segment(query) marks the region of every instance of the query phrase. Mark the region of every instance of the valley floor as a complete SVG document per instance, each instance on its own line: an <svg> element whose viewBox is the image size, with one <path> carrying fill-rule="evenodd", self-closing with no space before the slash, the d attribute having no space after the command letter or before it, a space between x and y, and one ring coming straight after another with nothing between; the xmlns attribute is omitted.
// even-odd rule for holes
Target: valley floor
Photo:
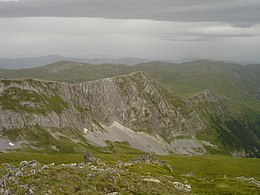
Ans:
<svg viewBox="0 0 260 195"><path fill-rule="evenodd" d="M127 154L125 153L97 153L95 161L87 163L81 163L84 161L83 154L64 154L26 153L19 152L15 153L0 153L0 193L21 194L112 194L185 194L260 194L260 159L240 158L235 158L228 156L217 155L201 156L182 156L178 155L162 156L149 156L136 153Z"/></svg>

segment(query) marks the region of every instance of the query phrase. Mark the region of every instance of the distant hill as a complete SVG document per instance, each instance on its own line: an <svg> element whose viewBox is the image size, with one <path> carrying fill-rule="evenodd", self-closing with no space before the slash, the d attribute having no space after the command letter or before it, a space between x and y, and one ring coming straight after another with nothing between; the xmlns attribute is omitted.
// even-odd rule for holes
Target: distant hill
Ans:
<svg viewBox="0 0 260 195"><path fill-rule="evenodd" d="M0 58L0 68L15 69L33 68L60 61L72 61L85 63L96 64L101 64L105 63L114 64L121 64L132 65L140 63L150 62L154 60L149 59L137 58L127 57L129 58L89 58L91 59L85 58L77 58L67 57L56 55L47 55L49 56L35 57L29 57L13 59L9 58Z"/></svg>
<svg viewBox="0 0 260 195"><path fill-rule="evenodd" d="M260 80L260 65L250 65L244 66L240 65L221 62L217 62L206 60L197 61L179 64L163 63L147 63L141 64L134 66L135 69L140 70L147 72L157 79L165 86L172 90L189 96L203 90L208 89L218 94L226 95L228 97L245 104L249 105L253 108L260 110L259 98Z"/></svg>
<svg viewBox="0 0 260 195"><path fill-rule="evenodd" d="M217 94L224 95L250 107L255 109L260 110L259 100L260 88L260 65L252 65L242 66L242 65L206 60L198 60L196 61L178 64L162 62L153 62L138 64L133 66L129 66L121 64L105 64L97 65L82 63L67 61L62 61L35 68L19 70L12 70L0 69L0 77L15 78L33 78L58 81L64 81L74 83L95 80L130 73L136 71L142 71L147 72L169 89L188 96L195 94L206 89L209 89Z"/></svg>
<svg viewBox="0 0 260 195"><path fill-rule="evenodd" d="M0 70L1 68L8 69L18 69L33 68L61 61L72 61L80 63L97 64L121 64L130 65L130 66L142 63L146 63L156 61L161 61L171 63L179 63L177 64L190 62L202 60L198 58L186 58L177 60L157 59L138 58L134 57L114 58L84 58L68 57L57 55L46 55L48 56L34 57L29 57L15 58L17 59L11 58L0 58ZM222 62L228 63L244 65L250 64L254 64L257 62L252 62L248 61L242 62L224 61ZM213 61L218 62L214 59L209 61Z"/></svg>

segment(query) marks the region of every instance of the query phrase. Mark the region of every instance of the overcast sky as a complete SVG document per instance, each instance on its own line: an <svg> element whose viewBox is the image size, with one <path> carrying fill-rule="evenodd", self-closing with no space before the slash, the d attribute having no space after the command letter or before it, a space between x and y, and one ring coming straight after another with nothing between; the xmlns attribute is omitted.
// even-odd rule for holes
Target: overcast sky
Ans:
<svg viewBox="0 0 260 195"><path fill-rule="evenodd" d="M255 61L260 62L260 0L0 0L0 57L9 57L13 58L29 56L35 57L52 54L56 54L71 57L84 57L88 58L97 57L134 57L177 60L195 58L242 61Z"/></svg>

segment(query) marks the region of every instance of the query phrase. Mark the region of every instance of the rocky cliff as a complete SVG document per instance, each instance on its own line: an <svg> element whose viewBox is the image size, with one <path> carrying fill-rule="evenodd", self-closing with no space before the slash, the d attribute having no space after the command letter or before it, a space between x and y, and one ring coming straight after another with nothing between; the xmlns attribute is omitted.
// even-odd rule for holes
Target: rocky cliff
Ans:
<svg viewBox="0 0 260 195"><path fill-rule="evenodd" d="M14 136L18 140L26 136L18 133L21 129L23 133L30 133L30 129L36 128L47 130L55 134L56 131L60 132L65 131L71 136L68 132L75 131L72 133L76 138L78 134L84 134L84 129L88 129L88 131L100 131L104 130L103 126L109 126L115 121L135 131L140 131L148 133L157 134L167 141L170 141L179 136L195 136L197 132L205 131L205 126L193 109L191 103L185 98L179 95L173 93L165 89L157 82L142 72L136 72L131 74L88 82L76 84L71 84L59 82L49 82L29 79L27 80L9 80L3 79L0 83L0 131L3 136L11 137Z"/></svg>
<svg viewBox="0 0 260 195"><path fill-rule="evenodd" d="M106 140L117 141L126 141L133 147L147 151L153 151L160 154L166 154L170 152L189 154L197 154L206 153L205 147L216 148L212 143L196 139L196 135L206 134L209 130L209 124L206 117L202 115L198 105L203 105L204 99L209 100L211 104L217 105L221 104L222 99L214 97L207 92L204 92L190 99L184 97L167 90L145 73L141 72L136 72L128 75L119 76L81 83L73 84L62 82L55 82L27 79L21 80L11 79L4 79L0 80L0 140L2 150L11 148L30 147L34 149L48 149L60 151L71 151L70 148L84 146L90 143L103 146ZM217 113L223 112L218 105ZM73 142L73 147L70 143Z"/></svg>
<svg viewBox="0 0 260 195"><path fill-rule="evenodd" d="M99 124L109 125L116 121L135 130L149 131L154 130L161 135L166 135L172 137L188 135L195 135L196 132L204 130L203 124L194 111L189 101L183 97L166 90L148 76L141 72L137 72L129 75L76 84L72 84L34 80L1 80L0 86L1 116L0 130L7 129L18 129L36 125L45 128L63 128L67 127L71 128L80 129L87 128L92 130L100 127Z"/></svg>

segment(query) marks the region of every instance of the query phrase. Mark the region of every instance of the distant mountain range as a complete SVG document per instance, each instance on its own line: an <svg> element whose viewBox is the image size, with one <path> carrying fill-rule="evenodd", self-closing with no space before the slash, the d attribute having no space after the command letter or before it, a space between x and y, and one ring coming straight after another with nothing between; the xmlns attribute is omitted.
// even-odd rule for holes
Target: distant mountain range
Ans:
<svg viewBox="0 0 260 195"><path fill-rule="evenodd" d="M150 62L154 60L149 59L139 58L134 58L130 57L126 58L90 58L92 59L84 58L79 58L67 57L56 55L47 55L49 56L35 57L29 57L13 59L9 58L0 58L0 68L16 69L23 68L30 68L37 67L56 62L61 61L72 61L84 63L95 64L101 64L105 63L112 64L121 64L132 65L140 63Z"/></svg>
<svg viewBox="0 0 260 195"><path fill-rule="evenodd" d="M132 65L149 62L158 61L173 63L183 63L201 60L202 59L196 58L190 58L179 60L154 59L138 58L133 57L117 58L84 58L66 57L58 55L49 55L47 56L36 57L32 57L16 58L17 59L9 58L0 58L0 68L13 69L17 69L32 68L41 66L53 63L60 61L71 61L83 63L94 64L119 64ZM252 64L256 64L256 62L250 61L239 62L229 61L222 61L228 63L233 63L243 65ZM217 60L211 59L211 61L219 61Z"/></svg>

